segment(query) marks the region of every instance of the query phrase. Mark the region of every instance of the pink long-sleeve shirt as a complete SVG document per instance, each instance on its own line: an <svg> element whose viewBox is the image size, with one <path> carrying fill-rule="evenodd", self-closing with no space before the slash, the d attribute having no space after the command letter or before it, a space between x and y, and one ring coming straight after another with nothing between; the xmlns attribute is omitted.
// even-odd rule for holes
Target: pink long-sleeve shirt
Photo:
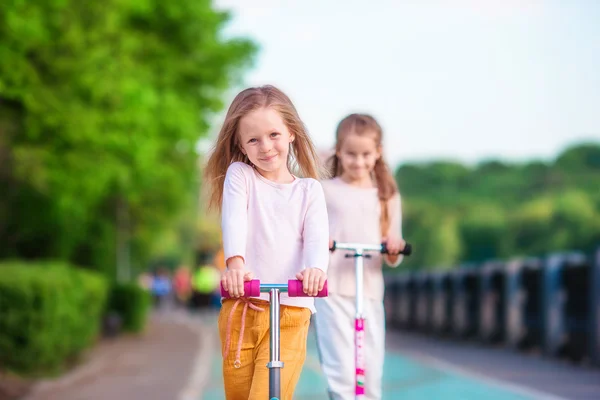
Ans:
<svg viewBox="0 0 600 400"><path fill-rule="evenodd" d="M265 178L252 167L242 162L234 162L229 167L226 174L223 191L222 218L223 245L225 260L235 256L241 256L245 261L245 268L263 283L287 283L288 279L295 279L296 274L306 268L318 268L326 272L328 268L329 258L328 244L329 238L329 230L327 211L322 185L316 179L295 177L294 181L286 184L276 183ZM281 304L308 308L314 313L314 297L290 297L285 293L281 293ZM261 293L261 299L269 300L269 293Z"/></svg>
<svg viewBox="0 0 600 400"><path fill-rule="evenodd" d="M335 178L322 181L328 211L330 235L332 239L338 242L346 242L370 244L376 245L381 243L382 237L380 222L381 208L377 188L362 188L345 183L341 178ZM356 283L355 262L354 258L345 258L349 251L337 250L331 255L328 273L328 288L330 293L354 297L356 293ZM366 298L382 302L384 295L384 284L382 268L384 260L391 267L396 267L403 261L403 256L399 256L394 263L390 263L386 256L382 257L381 253L370 252L371 258L364 258L363 276L364 280L364 294ZM390 218L390 225L387 234L402 238L401 219L401 198L397 192L388 202L388 214Z"/></svg>

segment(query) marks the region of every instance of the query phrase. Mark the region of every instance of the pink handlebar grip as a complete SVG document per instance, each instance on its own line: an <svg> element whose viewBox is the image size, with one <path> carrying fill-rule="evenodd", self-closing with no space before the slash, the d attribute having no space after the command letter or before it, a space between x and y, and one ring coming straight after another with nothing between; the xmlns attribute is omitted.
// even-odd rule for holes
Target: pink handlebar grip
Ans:
<svg viewBox="0 0 600 400"><path fill-rule="evenodd" d="M303 288L303 282L296 279L288 280L288 297L314 297L308 295L304 293ZM328 295L327 281L325 281L323 288L315 297L327 297Z"/></svg>
<svg viewBox="0 0 600 400"><path fill-rule="evenodd" d="M244 282L244 297L260 297L260 280L252 280ZM229 292L224 290L221 281L221 293L222 297L226 298L230 298Z"/></svg>

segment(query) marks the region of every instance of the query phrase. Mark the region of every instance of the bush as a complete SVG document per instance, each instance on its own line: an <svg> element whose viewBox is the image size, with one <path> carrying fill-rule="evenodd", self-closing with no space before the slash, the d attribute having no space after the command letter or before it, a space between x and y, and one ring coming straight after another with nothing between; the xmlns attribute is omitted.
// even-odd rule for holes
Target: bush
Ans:
<svg viewBox="0 0 600 400"><path fill-rule="evenodd" d="M123 325L123 330L129 332L138 333L144 330L151 305L151 297L149 292L135 283L116 283L112 289L109 304L109 311L113 311L121 316Z"/></svg>
<svg viewBox="0 0 600 400"><path fill-rule="evenodd" d="M50 262L15 262L0 263L0 365L7 369L22 373L44 373L57 372L70 360L74 358L91 345L99 332L102 314L106 304L108 286L104 278L96 273L75 268L66 264Z"/></svg>

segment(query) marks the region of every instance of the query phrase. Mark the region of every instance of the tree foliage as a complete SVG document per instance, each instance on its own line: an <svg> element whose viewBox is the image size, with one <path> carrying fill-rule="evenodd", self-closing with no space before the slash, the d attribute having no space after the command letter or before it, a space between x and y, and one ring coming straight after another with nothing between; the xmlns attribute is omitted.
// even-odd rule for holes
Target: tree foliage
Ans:
<svg viewBox="0 0 600 400"><path fill-rule="evenodd" d="M186 238L183 243L193 243L198 184L197 156L194 147L199 138L206 135L212 118L223 107L222 96L227 89L239 82L244 69L251 65L257 46L247 39L223 39L221 32L229 17L227 13L214 11L210 1L109 0L98 2L67 0L33 1L7 0L0 3L0 157L2 164L0 176L0 244L0 257L52 257L111 271L116 262L143 264L155 251L159 240L171 231Z"/></svg>
<svg viewBox="0 0 600 400"><path fill-rule="evenodd" d="M415 253L405 261L407 268L428 268L451 267L462 263L529 255L534 256L562 250L577 250L590 251L600 245L600 144L585 143L574 145L566 149L551 162L535 160L517 165L496 160L486 160L472 167L454 162L439 161L423 164L410 163L400 166L396 171L396 178L403 197L403 234L407 241L415 243Z"/></svg>

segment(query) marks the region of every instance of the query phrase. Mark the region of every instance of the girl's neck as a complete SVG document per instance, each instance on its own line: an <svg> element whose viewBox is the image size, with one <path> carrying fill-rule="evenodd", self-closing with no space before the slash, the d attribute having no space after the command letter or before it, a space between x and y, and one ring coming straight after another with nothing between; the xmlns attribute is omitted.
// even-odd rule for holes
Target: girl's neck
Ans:
<svg viewBox="0 0 600 400"><path fill-rule="evenodd" d="M343 182L349 185L358 187L363 188L371 188L376 187L375 183L373 181L370 176L362 177L364 178L356 179L351 177L346 174L343 174L338 177L343 181Z"/></svg>
<svg viewBox="0 0 600 400"><path fill-rule="evenodd" d="M255 166L255 170L264 178L274 183L281 184L286 184L291 183L296 179L291 173L287 167L279 169L275 171L265 171L256 167Z"/></svg>

